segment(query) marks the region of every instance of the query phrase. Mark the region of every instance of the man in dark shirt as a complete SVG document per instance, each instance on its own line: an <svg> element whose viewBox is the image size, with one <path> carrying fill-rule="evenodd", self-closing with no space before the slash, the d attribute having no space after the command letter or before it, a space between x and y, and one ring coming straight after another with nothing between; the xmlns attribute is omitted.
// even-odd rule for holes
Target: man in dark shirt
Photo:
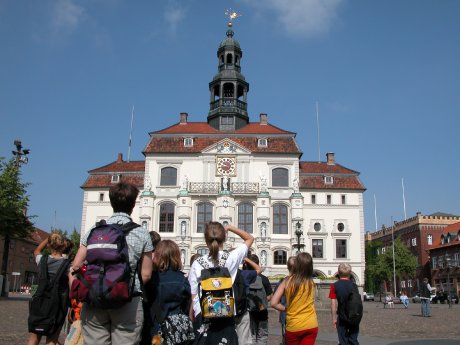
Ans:
<svg viewBox="0 0 460 345"><path fill-rule="evenodd" d="M268 308L260 311L250 311L250 324L252 340L252 345L266 345L268 342ZM267 303L271 299L273 292L271 285L268 278L264 274L259 274L262 280L262 282L267 298ZM251 254L249 257L250 260L258 265L259 265L259 259L257 255Z"/></svg>

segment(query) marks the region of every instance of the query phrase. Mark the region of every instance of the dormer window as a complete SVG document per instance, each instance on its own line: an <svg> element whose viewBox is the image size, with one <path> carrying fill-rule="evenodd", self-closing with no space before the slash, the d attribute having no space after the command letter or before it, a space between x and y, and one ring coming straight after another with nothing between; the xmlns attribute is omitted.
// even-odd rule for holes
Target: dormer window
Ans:
<svg viewBox="0 0 460 345"><path fill-rule="evenodd" d="M266 147L268 146L268 142L267 138L259 138L258 141L258 147Z"/></svg>
<svg viewBox="0 0 460 345"><path fill-rule="evenodd" d="M118 174L114 174L113 176L112 174L111 181L113 183L118 183L120 180L120 175Z"/></svg>
<svg viewBox="0 0 460 345"><path fill-rule="evenodd" d="M192 147L193 145L193 138L184 138L184 146L187 147Z"/></svg>
<svg viewBox="0 0 460 345"><path fill-rule="evenodd" d="M331 176L324 176L324 180L325 184L333 184L333 177Z"/></svg>

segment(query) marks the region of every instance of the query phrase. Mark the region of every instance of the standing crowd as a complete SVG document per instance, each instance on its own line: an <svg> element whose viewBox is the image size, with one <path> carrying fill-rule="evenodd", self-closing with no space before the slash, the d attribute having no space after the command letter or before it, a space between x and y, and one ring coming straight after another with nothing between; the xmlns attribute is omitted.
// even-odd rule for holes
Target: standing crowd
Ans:
<svg viewBox="0 0 460 345"><path fill-rule="evenodd" d="M68 258L72 243L58 233L54 233L37 247L34 253L39 268L39 287L31 302L29 321L29 345L38 345L42 336L46 336L46 345L59 344L58 339L67 317L70 328L65 344L108 345L142 344L147 345L197 344L201 345L268 344L268 305L279 311L284 343L290 345L314 345L318 332L318 324L315 307L315 286L313 280L313 259L309 253L299 253L288 260L289 275L279 283L274 293L267 277L262 272L257 255L249 253L254 240L252 235L231 225L210 221L206 226L203 237L210 254L192 256L188 277L182 271L183 263L178 245L173 240L162 240L156 232L149 232L132 221L131 216L139 191L135 186L122 182L112 186L109 192L113 215L105 221L100 222L80 238L80 246L74 258ZM350 279L351 267L347 264L339 264L339 279L330 289L332 324L336 327L340 344L359 344L357 339L362 310L351 316L350 300L356 286ZM229 250L226 244L229 232L241 238L242 243ZM41 255L46 247L49 255Z"/></svg>

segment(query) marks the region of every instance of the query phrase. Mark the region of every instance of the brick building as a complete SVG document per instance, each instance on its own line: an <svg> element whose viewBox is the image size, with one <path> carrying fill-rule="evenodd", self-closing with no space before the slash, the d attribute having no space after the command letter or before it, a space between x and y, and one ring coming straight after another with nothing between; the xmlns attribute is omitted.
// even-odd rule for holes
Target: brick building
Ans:
<svg viewBox="0 0 460 345"><path fill-rule="evenodd" d="M437 213L430 215L422 215L419 211L414 217L398 222L394 222L393 226L389 227L383 226L381 230L372 233L366 232L366 241L377 241L382 244L377 249L378 255L388 250L392 250L392 238L400 238L417 260L417 268L415 277L407 277L397 278L396 285L396 292L405 289L411 295L415 294L418 290L420 283L425 276L431 279L430 250L437 246L445 228L449 225L460 222L460 217L442 213ZM394 291L392 281L387 281L384 287L385 291Z"/></svg>

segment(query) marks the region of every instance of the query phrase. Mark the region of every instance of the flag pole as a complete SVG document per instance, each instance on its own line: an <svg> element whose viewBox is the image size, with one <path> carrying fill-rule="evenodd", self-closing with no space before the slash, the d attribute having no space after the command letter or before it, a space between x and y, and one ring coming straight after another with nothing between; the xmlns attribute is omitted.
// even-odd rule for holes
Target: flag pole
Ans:
<svg viewBox="0 0 460 345"><path fill-rule="evenodd" d="M404 215L404 219L407 219L406 211L406 207L405 194L404 181L402 177L401 181L402 179L402 191L403 203Z"/></svg>
<svg viewBox="0 0 460 345"><path fill-rule="evenodd" d="M131 147L132 141L132 131L133 127L134 111L134 104L132 108L131 121L130 130L129 139L128 150L128 154L127 161L130 162Z"/></svg>
<svg viewBox="0 0 460 345"><path fill-rule="evenodd" d="M318 161L320 164L321 160L320 145L320 133L319 116L319 105L317 100L316 103L316 109L317 127L317 135L318 153Z"/></svg>

